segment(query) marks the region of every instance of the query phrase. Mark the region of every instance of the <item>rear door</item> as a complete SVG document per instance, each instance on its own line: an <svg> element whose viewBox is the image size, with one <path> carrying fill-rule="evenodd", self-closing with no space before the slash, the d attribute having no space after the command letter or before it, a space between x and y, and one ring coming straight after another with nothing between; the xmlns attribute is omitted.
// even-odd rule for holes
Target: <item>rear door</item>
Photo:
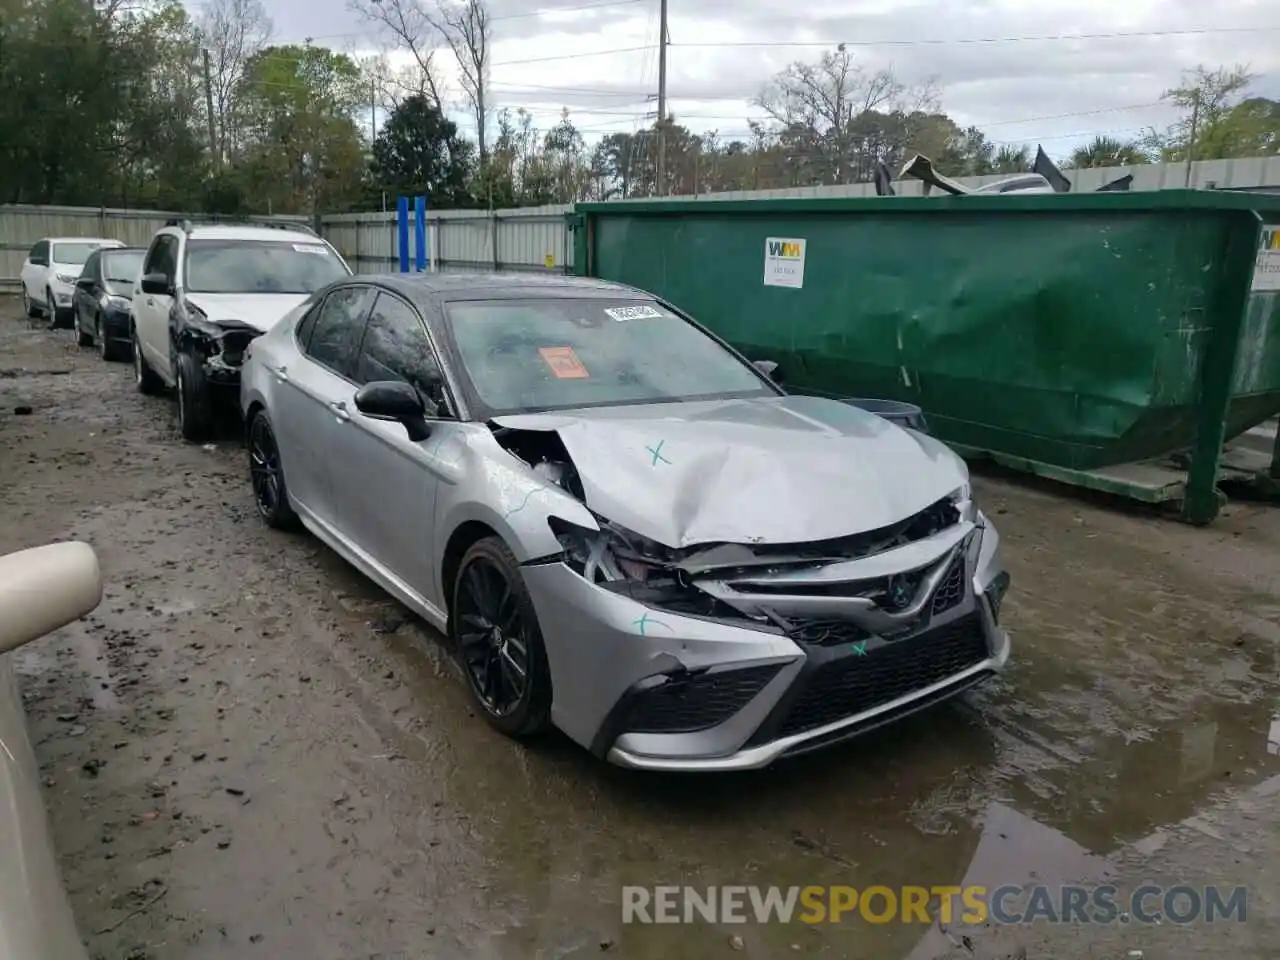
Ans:
<svg viewBox="0 0 1280 960"><path fill-rule="evenodd" d="M42 240L33 245L22 265L20 278L28 298L39 303L43 303L45 299L45 279L47 274L50 243L46 240Z"/></svg>
<svg viewBox="0 0 1280 960"><path fill-rule="evenodd" d="M95 322L94 315L101 292L102 280L102 253L98 251L90 255L76 283L73 298L73 310L80 329L89 332L95 332Z"/></svg>
<svg viewBox="0 0 1280 960"><path fill-rule="evenodd" d="M271 416L290 494L314 518L334 530L339 508L332 495L331 464L340 454L337 446L349 416L350 400L354 393L354 371L365 322L365 317L372 294L368 285L354 285L335 289L300 320L295 330L297 352L294 359L268 361L268 373L274 380Z"/></svg>

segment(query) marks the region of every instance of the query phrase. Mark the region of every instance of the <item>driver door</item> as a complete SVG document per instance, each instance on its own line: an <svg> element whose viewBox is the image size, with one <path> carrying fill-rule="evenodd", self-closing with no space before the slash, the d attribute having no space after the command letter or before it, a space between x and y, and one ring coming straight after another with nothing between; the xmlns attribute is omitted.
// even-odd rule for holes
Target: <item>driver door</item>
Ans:
<svg viewBox="0 0 1280 960"><path fill-rule="evenodd" d="M412 384L431 402L444 398L428 396L432 380L439 381L441 366L422 318L411 304L388 291L380 291L371 309L354 372L355 383L346 407L350 417L339 426L330 464L335 500L342 505L340 521L346 535L388 572L430 605L444 608L435 592L432 566L435 502L441 479L440 464L441 432L455 428L446 403L438 423L433 423L432 437L418 443L411 440L402 424L364 417L355 407L354 395L358 387L371 382L395 380Z"/></svg>
<svg viewBox="0 0 1280 960"><path fill-rule="evenodd" d="M160 234L154 240L147 254L140 276L135 284L132 302L135 327L145 362L163 379L172 386L174 379L171 364L168 320L174 297L169 295L145 293L141 287L141 277L154 273L167 277L171 288L176 278L179 242L177 237L170 234Z"/></svg>

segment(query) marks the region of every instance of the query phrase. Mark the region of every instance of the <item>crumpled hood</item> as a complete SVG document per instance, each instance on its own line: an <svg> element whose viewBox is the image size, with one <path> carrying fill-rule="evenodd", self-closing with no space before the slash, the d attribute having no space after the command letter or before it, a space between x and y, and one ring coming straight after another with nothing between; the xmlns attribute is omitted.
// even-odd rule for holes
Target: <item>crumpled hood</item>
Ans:
<svg viewBox="0 0 1280 960"><path fill-rule="evenodd" d="M205 312L211 321L232 320L247 324L263 332L268 330L289 311L307 299L309 294L299 293L222 294L188 293L186 300Z"/></svg>
<svg viewBox="0 0 1280 960"><path fill-rule="evenodd" d="M672 548L717 542L785 544L830 539L880 528L913 515L969 481L964 461L937 440L917 434L851 405L816 397L786 397L603 408L494 418L499 427L558 432L581 478L587 506L601 516Z"/></svg>

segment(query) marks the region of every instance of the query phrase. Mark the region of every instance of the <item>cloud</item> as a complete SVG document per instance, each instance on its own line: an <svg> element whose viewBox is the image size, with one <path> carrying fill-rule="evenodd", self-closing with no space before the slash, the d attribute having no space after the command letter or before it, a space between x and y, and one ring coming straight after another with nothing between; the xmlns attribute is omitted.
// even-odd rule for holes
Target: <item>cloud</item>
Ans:
<svg viewBox="0 0 1280 960"><path fill-rule="evenodd" d="M904 81L915 85L934 78L941 89L943 108L961 124L977 124L999 142L1041 142L1058 155L1097 133L1130 137L1151 126L1164 127L1175 117L1160 95L1196 65L1248 64L1258 76L1255 91L1280 98L1280 4L1272 0L1224 0L1211 8L1191 0L1078 0L1068 8L1026 4L1023 0L975 0L958 4L865 0L853 14L845 3L819 0L801 6L790 0L685 0L671 13L667 88L676 119L695 130L745 136L748 117L762 115L750 102L772 75L792 61L813 59L842 39L870 70L889 66ZM530 108L540 126L548 126L565 107L590 139L615 130L634 130L651 122L657 85L657 0L624 0L582 11L593 0L539 0L536 12L520 0L489 0L495 28L493 91L499 106ZM281 40L310 36L339 48L370 50L379 44L378 32L349 10L345 0L316 0L304 6L281 0L266 0Z"/></svg>

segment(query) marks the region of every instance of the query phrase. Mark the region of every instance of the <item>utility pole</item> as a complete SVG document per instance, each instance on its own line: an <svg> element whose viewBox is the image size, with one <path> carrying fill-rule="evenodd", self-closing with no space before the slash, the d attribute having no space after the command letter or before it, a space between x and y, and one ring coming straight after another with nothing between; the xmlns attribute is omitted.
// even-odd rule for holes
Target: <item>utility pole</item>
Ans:
<svg viewBox="0 0 1280 960"><path fill-rule="evenodd" d="M656 172L656 191L659 197L666 195L667 78L668 16L668 0L660 0L660 28L658 82L658 127L657 131L658 149Z"/></svg>
<svg viewBox="0 0 1280 960"><path fill-rule="evenodd" d="M1197 86L1195 93L1188 145L1188 154L1184 182L1184 188L1189 187L1191 177L1198 127L1198 119L1202 89Z"/></svg>
<svg viewBox="0 0 1280 960"><path fill-rule="evenodd" d="M377 95L376 80L371 80L371 122L370 143L372 144L377 135Z"/></svg>
<svg viewBox="0 0 1280 960"><path fill-rule="evenodd" d="M210 149L215 169L221 173L222 159L217 140L211 75L210 55L208 49L203 49L203 71L208 120L208 129Z"/></svg>

